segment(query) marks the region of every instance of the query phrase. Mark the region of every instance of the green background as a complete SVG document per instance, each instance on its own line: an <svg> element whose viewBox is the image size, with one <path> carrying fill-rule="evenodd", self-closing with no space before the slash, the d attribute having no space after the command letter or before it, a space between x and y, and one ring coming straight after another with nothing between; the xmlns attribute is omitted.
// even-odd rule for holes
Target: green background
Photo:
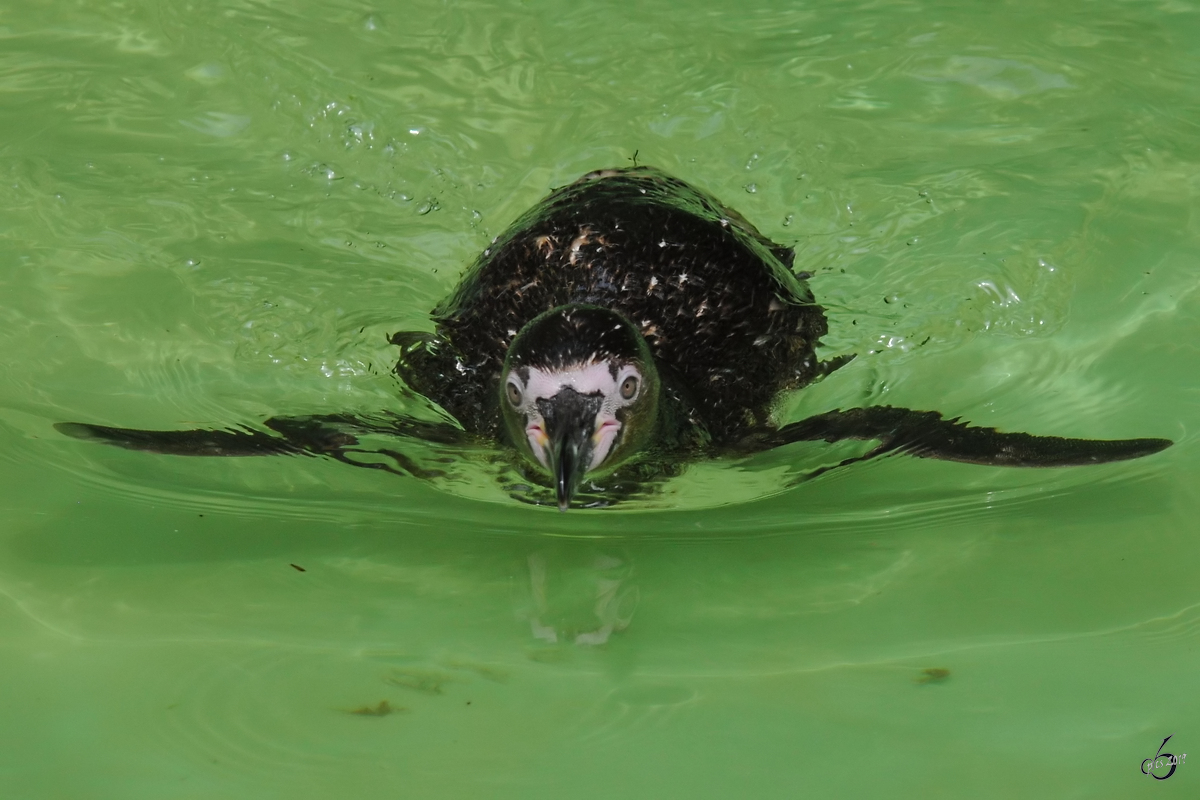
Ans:
<svg viewBox="0 0 1200 800"><path fill-rule="evenodd" d="M130 2L7 2L0 11L0 792L5 798L1102 797L1197 796L1197 765L1156 783L1138 770L1164 738L1200 762L1200 506L1196 436L1200 326L1200 3L1184 2L573 3ZM403 408L386 334L419 328L488 241L551 188L592 169L627 164L633 155L714 193L796 253L831 321L823 355L859 354L847 368L782 403L780 419L873 402L935 410L1002 429L1099 438L1169 436L1178 445L1145 461L1028 472L889 457L788 488L800 466L839 451L807 444L745 462L697 464L653 498L608 510L561 513L509 501L488 469L470 462L436 485L316 459L183 459L129 452L63 438L50 425L66 419L145 428L253 424L271 415ZM616 629L604 644L575 643L607 622ZM396 714L348 714L386 700Z"/></svg>

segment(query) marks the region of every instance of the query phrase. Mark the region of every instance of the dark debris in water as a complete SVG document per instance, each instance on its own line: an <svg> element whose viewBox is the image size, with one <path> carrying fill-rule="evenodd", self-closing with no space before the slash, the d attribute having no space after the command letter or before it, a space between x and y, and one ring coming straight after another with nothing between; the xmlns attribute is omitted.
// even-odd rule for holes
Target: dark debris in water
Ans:
<svg viewBox="0 0 1200 800"><path fill-rule="evenodd" d="M354 709L348 711L349 714L366 717L384 717L396 713L406 713L408 709L391 705L388 700L382 700L375 706L367 705Z"/></svg>
<svg viewBox="0 0 1200 800"><path fill-rule="evenodd" d="M914 680L918 684L935 684L942 683L949 679L951 671L945 668L928 668L923 670L920 675Z"/></svg>

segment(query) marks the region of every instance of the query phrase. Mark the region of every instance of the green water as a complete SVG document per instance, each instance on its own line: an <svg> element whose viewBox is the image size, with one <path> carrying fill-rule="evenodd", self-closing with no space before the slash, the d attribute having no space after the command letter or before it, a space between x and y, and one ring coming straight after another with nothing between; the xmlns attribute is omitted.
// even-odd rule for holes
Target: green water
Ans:
<svg viewBox="0 0 1200 800"><path fill-rule="evenodd" d="M1195 797L1200 780L1200 520L1197 353L1200 336L1200 3L699 3L130 3L9 3L0 8L0 797L35 798ZM403 409L386 334L419 328L478 251L547 190L594 168L625 164L634 155L711 191L796 252L831 320L824 354L859 353L851 366L782 404L781 419L872 402L927 408L1005 429L1088 437L1169 436L1179 444L1148 460L1090 468L1025 472L888 457L791 487L797 464L829 455L824 444L692 468L653 498L605 511L559 513L511 502L481 467L434 485L318 459L187 460L107 448L58 436L50 424L67 419L144 428L250 424L272 415ZM1138 768L1169 733L1173 752L1195 753L1168 781L1151 781Z"/></svg>

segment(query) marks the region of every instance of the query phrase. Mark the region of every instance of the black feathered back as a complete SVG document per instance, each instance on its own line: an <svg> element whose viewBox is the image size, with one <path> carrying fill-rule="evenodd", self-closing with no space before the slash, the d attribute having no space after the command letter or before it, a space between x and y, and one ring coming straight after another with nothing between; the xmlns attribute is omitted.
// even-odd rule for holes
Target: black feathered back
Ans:
<svg viewBox="0 0 1200 800"><path fill-rule="evenodd" d="M612 309L628 319L646 338L664 383L665 396L673 399L688 422L700 426L715 443L730 442L755 423L764 422L779 391L804 385L816 376L815 344L826 331L826 318L805 284L780 260L791 252L763 237L753 226L706 194L659 171L642 167L595 172L555 191L519 219L480 256L453 296L434 311L438 340L410 348L396 369L416 390L438 402L470 431L493 435L499 432L498 386L504 357L514 337L533 319L556 306L578 303Z"/></svg>

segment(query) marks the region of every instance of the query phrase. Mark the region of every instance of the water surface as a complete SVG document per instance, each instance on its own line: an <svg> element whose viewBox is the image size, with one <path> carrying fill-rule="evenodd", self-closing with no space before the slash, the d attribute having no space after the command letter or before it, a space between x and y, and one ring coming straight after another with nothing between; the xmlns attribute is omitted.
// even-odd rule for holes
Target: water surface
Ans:
<svg viewBox="0 0 1200 800"><path fill-rule="evenodd" d="M296 3L23 3L0 14L0 577L0 778L6 796L119 798L534 797L1113 797L1196 793L1190 764L1158 783L1138 771L1163 738L1200 760L1200 541L1196 446L1200 228L1200 6L1193 2L1083 4L715 3ZM636 156L718 195L775 240L792 245L831 321L822 355L859 354L847 368L781 403L780 419L873 402L932 409L1004 429L1083 437L1165 436L1179 444L1155 458L1094 468L1020 471L888 457L794 485L799 465L829 457L821 445L796 446L742 463L698 464L643 502L568 515L512 502L479 466L437 486L312 458L181 460L64 439L50 425L67 419L154 429L255 423L271 415L406 409L386 334L429 327L427 315L491 238L550 189L594 168L627 164Z"/></svg>

